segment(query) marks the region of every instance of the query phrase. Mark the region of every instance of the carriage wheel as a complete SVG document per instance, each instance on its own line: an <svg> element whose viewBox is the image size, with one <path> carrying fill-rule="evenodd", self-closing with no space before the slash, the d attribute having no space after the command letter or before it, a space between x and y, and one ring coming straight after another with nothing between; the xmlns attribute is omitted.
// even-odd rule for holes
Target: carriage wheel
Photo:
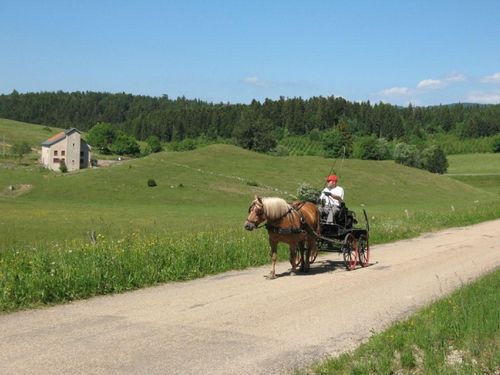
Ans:
<svg viewBox="0 0 500 375"><path fill-rule="evenodd" d="M352 233L348 233L344 240L342 251L345 265L347 270L354 270L356 266L358 258L357 253L357 248L356 239Z"/></svg>
<svg viewBox="0 0 500 375"><path fill-rule="evenodd" d="M362 234L359 238L357 242L357 248L359 259L359 263L362 267L366 267L369 263L369 246L368 235L366 234Z"/></svg>

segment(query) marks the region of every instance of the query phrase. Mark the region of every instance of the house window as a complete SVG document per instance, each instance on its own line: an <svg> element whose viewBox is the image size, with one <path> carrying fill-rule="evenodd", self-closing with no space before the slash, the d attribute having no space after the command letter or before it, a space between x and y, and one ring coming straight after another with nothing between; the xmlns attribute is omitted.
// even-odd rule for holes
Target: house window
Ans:
<svg viewBox="0 0 500 375"><path fill-rule="evenodd" d="M84 152L82 150L80 153L80 156L83 156L84 154Z"/></svg>
<svg viewBox="0 0 500 375"><path fill-rule="evenodd" d="M54 156L57 156L58 154L58 150L54 150Z"/></svg>
<svg viewBox="0 0 500 375"><path fill-rule="evenodd" d="M61 161L64 162L65 162L65 158L61 158Z"/></svg>
<svg viewBox="0 0 500 375"><path fill-rule="evenodd" d="M80 159L80 165L83 165L84 164L84 160L82 159Z"/></svg>
<svg viewBox="0 0 500 375"><path fill-rule="evenodd" d="M65 150L62 150L61 152L61 156L65 156Z"/></svg>
<svg viewBox="0 0 500 375"><path fill-rule="evenodd" d="M53 163L59 163L59 158L53 158Z"/></svg>

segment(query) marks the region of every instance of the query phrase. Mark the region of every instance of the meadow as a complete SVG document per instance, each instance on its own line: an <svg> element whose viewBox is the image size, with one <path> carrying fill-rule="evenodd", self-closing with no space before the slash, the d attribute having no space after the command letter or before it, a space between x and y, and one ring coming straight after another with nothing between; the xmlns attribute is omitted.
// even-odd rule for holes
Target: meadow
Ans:
<svg viewBox="0 0 500 375"><path fill-rule="evenodd" d="M465 225L500 217L500 194L447 177L401 166L391 161L332 160L314 156L275 157L248 151L229 145L212 145L200 149L184 152L163 152L139 159L126 160L109 167L92 168L69 174L48 171L33 164L0 163L0 286L3 292L0 296L0 310L7 311L132 289L167 281L182 280L219 272L267 263L269 251L265 231L249 233L242 229L248 206L254 195L277 196L292 200L300 184L305 182L322 189L325 176L335 169L346 192L347 206L358 214L363 227L362 208L366 209L370 219L371 243L381 243L415 236L423 232L454 226ZM280 247L280 260L287 259L286 250ZM148 179L156 180L157 187L148 187ZM456 170L467 163L458 160Z"/></svg>

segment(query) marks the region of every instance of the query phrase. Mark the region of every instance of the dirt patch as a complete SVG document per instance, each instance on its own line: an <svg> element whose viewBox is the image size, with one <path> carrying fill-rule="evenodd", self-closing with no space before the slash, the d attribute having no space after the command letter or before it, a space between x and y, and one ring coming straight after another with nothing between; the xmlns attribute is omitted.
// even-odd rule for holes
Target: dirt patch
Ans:
<svg viewBox="0 0 500 375"><path fill-rule="evenodd" d="M9 185L5 188L3 190L1 194L2 196L11 197L16 197L20 195L24 194L30 191L33 187L31 184L19 184L17 185Z"/></svg>

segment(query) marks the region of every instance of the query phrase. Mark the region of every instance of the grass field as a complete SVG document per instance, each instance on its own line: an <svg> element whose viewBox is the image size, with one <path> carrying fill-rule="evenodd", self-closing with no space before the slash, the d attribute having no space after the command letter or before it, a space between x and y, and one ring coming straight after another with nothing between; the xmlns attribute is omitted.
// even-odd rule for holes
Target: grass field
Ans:
<svg viewBox="0 0 500 375"><path fill-rule="evenodd" d="M5 144L6 149L12 147L11 146L22 142L26 142L33 148L41 148L40 144L46 139L62 131L63 129L52 127L47 127L39 125L20 122L12 120L0 119L0 152L3 156L3 147Z"/></svg>
<svg viewBox="0 0 500 375"><path fill-rule="evenodd" d="M500 196L500 153L490 153L488 154L478 154L454 155L448 156L449 164L448 175L454 179Z"/></svg>
<svg viewBox="0 0 500 375"><path fill-rule="evenodd" d="M35 167L4 168L0 170L0 202L4 214L0 226L0 246L4 247L10 244L60 240L83 239L90 230L115 238L132 231L196 231L215 226L239 227L245 218L247 206L255 194L267 196L281 196L290 200L302 181L322 187L324 177L330 170L333 161L319 157L273 157L247 151L228 145L215 145L189 152L173 153L165 152L126 162L112 167L83 170L77 173L63 174L48 171ZM460 213L499 201L499 196L445 177L402 166L390 161L377 162L373 161L345 160L339 169L340 183L345 189L347 206L360 214L363 207L367 210L374 225L384 222L401 222L413 215ZM155 179L158 186L153 188L146 186L149 178ZM378 230L372 238L376 242L381 242L377 237ZM10 184L18 190L8 191Z"/></svg>
<svg viewBox="0 0 500 375"><path fill-rule="evenodd" d="M0 162L0 287L4 292L0 299L0 310L10 310L135 288L160 282L190 278L234 268L265 264L268 260L268 248L265 232L248 233L242 229L248 206L254 195L279 196L291 200L300 184L306 182L321 189L325 177L334 166L346 193L346 204L361 217L362 208L366 209L370 218L370 243L387 242L446 227L464 225L500 217L500 195L450 178L399 165L391 161L332 160L311 156L274 157L248 151L229 145L212 145L189 152L163 152L139 159L131 159L106 168L94 168L68 174L48 171L33 164L27 166ZM148 187L147 179L155 179L157 187ZM97 244L90 245L91 232L97 239ZM287 259L281 247L280 259Z"/></svg>

